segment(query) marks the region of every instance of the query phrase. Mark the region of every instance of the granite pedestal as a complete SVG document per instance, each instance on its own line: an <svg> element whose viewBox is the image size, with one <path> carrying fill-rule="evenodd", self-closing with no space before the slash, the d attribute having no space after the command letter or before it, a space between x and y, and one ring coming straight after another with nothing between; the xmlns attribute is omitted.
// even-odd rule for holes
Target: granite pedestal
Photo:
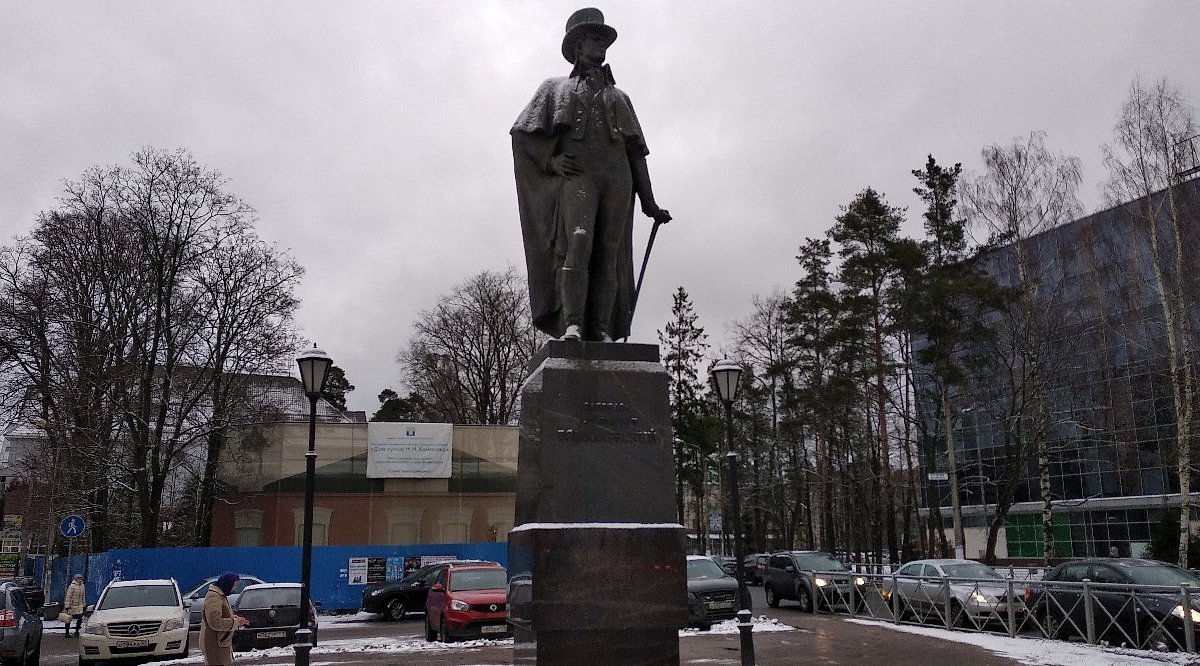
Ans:
<svg viewBox="0 0 1200 666"><path fill-rule="evenodd" d="M678 630L687 623L685 534L676 517L667 375L654 345L551 341L536 354L523 390L515 526L509 537L509 606L515 641L514 662L521 664L649 665L678 663Z"/></svg>

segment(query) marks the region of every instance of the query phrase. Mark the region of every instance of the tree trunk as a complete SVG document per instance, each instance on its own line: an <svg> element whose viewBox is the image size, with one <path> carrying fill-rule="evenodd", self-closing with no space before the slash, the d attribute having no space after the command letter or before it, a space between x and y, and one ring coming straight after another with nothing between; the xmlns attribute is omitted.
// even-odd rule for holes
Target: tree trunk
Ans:
<svg viewBox="0 0 1200 666"><path fill-rule="evenodd" d="M1037 437L1038 464L1039 472L1040 491L1042 506L1043 560L1043 566L1049 567L1053 552L1053 531L1052 518L1053 510L1049 466L1048 442L1045 437Z"/></svg>

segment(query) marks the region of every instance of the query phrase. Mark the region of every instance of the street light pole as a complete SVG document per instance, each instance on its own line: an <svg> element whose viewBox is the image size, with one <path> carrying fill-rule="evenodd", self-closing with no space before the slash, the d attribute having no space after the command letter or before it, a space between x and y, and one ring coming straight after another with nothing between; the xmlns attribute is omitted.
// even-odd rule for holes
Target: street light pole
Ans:
<svg viewBox="0 0 1200 666"><path fill-rule="evenodd" d="M710 371L720 399L724 406L727 452L725 456L728 466L728 483L730 490L730 529L734 547L735 575L738 587L739 609L737 613L740 638L741 666L755 666L755 657L752 630L750 598L745 579L744 554L741 526L741 511L738 478L738 463L733 440L732 402L736 396L742 368L737 364L726 359L715 364Z"/></svg>
<svg viewBox="0 0 1200 666"><path fill-rule="evenodd" d="M311 577L313 510L313 499L315 487L315 469L316 407L323 390L332 361L324 351L314 346L297 356L304 391L310 402L308 449L305 456L306 467L301 575L300 624L295 636L294 650L296 666L309 666L312 646L312 631L309 618Z"/></svg>

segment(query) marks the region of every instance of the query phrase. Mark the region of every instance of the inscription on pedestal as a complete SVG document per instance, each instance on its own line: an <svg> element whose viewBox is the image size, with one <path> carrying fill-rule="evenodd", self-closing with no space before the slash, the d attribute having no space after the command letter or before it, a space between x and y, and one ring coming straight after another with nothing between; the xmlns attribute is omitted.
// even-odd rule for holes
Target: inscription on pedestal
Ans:
<svg viewBox="0 0 1200 666"><path fill-rule="evenodd" d="M667 374L659 362L656 346L552 342L540 351L522 394L521 438L518 465L516 525L509 538L510 616L516 640L516 663L567 664L678 664L678 630L687 620L684 529L677 524Z"/></svg>

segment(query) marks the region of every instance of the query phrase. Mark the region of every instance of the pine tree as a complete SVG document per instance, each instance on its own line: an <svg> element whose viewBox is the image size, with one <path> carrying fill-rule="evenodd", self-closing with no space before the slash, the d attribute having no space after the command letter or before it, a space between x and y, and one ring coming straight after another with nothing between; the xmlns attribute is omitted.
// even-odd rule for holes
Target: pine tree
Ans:
<svg viewBox="0 0 1200 666"><path fill-rule="evenodd" d="M670 402L674 432L674 449L676 476L677 508L681 524L685 517L684 486L690 485L697 504L697 535L706 535L707 524L704 508L705 471L707 467L708 455L712 453L719 438L719 424L710 404L702 398L706 384L700 380L700 366L705 358L708 347L706 332L697 324L698 319L685 288L681 285L673 296L672 319L658 334L663 350L663 362L668 372Z"/></svg>
<svg viewBox="0 0 1200 666"><path fill-rule="evenodd" d="M904 218L904 209L889 206L885 199L871 188L866 188L845 208L829 232L829 237L841 246L839 254L843 261L840 272L841 281L865 309L869 349L865 369L870 375L873 402L874 434L878 441L877 458L882 480L882 519L892 563L900 560L895 518L890 439L887 417L888 391L886 384L894 368L886 343L897 306L891 299L892 287L899 272L899 251L905 247L898 235L900 225Z"/></svg>
<svg viewBox="0 0 1200 666"><path fill-rule="evenodd" d="M346 411L346 394L355 390L355 386L349 383L343 369L333 364L329 369L323 393L323 397L334 407L341 412Z"/></svg>

